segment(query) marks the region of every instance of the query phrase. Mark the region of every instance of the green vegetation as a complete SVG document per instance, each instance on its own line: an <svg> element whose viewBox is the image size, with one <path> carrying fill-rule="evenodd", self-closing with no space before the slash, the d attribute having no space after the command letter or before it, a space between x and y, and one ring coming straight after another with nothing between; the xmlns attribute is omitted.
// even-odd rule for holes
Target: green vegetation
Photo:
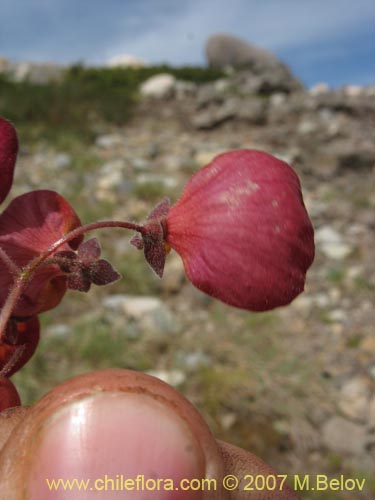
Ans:
<svg viewBox="0 0 375 500"><path fill-rule="evenodd" d="M56 141L59 136L79 133L81 139L89 140L103 123L122 125L132 117L138 100L138 86L149 77L162 72L167 72L183 80L199 83L211 81L223 76L220 71L201 67L189 67L173 68L165 65L140 68L87 68L81 65L76 65L67 69L60 81L52 82L43 85L32 83L28 81L14 82L4 75L0 75L0 115L16 123L22 137L31 140L41 135Z"/></svg>

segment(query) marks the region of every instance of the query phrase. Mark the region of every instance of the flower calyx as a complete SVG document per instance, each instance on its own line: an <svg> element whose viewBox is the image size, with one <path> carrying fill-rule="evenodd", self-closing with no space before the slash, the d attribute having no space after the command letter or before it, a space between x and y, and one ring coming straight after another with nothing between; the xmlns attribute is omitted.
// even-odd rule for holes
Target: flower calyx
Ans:
<svg viewBox="0 0 375 500"><path fill-rule="evenodd" d="M146 260L157 275L161 278L163 274L165 264L166 256L171 249L165 241L166 237L166 217L170 208L170 201L168 198L164 198L149 214L144 225L141 235L138 234L131 239L131 244L141 251L143 249Z"/></svg>
<svg viewBox="0 0 375 500"><path fill-rule="evenodd" d="M115 282L121 278L120 274L116 271L108 261L100 258L101 248L99 242L95 237L82 243L78 248L76 252L67 250L56 252L53 257L53 262L58 264L61 270L68 275L67 286L71 289L83 292L88 292L92 283L100 286L109 284Z"/></svg>

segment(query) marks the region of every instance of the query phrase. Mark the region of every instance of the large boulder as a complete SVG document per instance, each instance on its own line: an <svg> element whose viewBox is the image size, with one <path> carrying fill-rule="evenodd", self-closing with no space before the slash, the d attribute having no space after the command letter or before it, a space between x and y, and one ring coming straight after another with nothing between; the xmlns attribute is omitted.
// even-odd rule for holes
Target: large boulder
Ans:
<svg viewBox="0 0 375 500"><path fill-rule="evenodd" d="M271 91L284 91L288 92L301 89L302 85L293 75L287 66L282 62L273 54L265 49L250 44L245 41L233 36L224 34L218 34L210 37L206 44L206 55L209 66L222 69L228 67L245 69L246 77L250 73L255 82L246 81L246 86L251 90L260 90Z"/></svg>

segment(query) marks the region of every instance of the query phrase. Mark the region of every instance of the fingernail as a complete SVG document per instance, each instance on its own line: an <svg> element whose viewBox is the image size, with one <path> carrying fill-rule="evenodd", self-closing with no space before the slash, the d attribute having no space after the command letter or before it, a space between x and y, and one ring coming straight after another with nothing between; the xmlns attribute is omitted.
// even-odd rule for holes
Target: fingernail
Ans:
<svg viewBox="0 0 375 500"><path fill-rule="evenodd" d="M84 399L69 404L44 422L36 436L30 457L31 469L27 484L27 496L30 500L93 499L104 498L108 500L133 498L172 499L201 499L202 491L181 491L181 479L184 487L192 479L199 479L205 476L205 461L202 449L185 421L167 405L149 395L113 392L88 396Z"/></svg>

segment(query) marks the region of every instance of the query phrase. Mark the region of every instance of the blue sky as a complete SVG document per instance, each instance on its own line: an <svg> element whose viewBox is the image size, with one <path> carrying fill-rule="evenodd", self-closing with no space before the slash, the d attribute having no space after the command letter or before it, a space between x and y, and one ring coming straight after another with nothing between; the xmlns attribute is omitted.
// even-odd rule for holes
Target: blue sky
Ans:
<svg viewBox="0 0 375 500"><path fill-rule="evenodd" d="M89 64L100 64L117 54L131 54L155 63L165 62L176 65L205 63L204 46L209 35L220 32L229 33L272 51L290 66L296 75L308 86L324 81L333 86L375 83L375 0L0 0L0 55L15 61L54 61L63 63L82 62Z"/></svg>

